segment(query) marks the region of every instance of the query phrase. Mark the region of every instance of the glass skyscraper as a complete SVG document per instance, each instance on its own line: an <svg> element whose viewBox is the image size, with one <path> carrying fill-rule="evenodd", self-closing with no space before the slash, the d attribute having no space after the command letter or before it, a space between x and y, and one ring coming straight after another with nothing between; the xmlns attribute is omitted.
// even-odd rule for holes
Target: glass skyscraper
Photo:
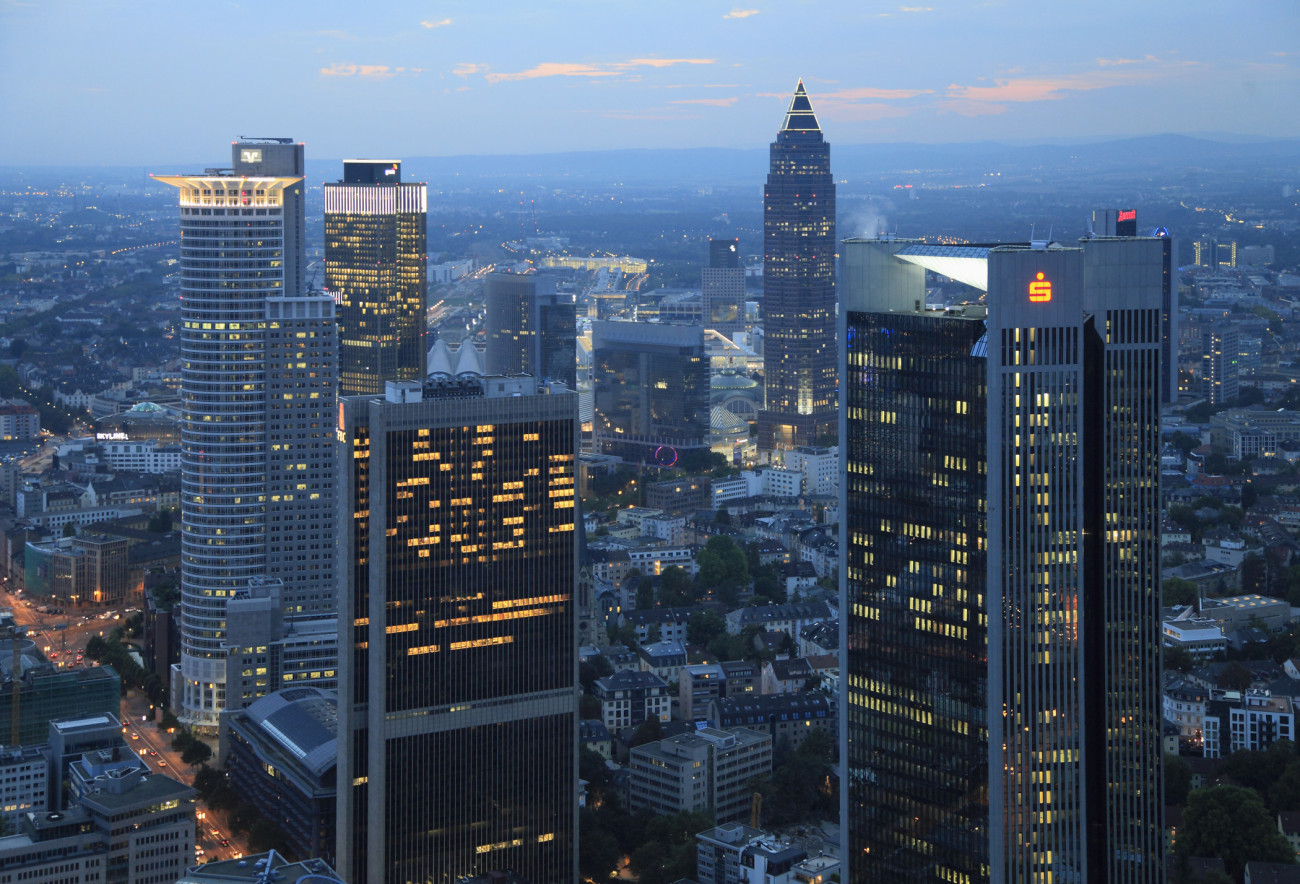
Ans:
<svg viewBox="0 0 1300 884"><path fill-rule="evenodd" d="M527 374L546 380L559 381L574 390L576 379L576 298L574 294L556 292L555 277L528 273L492 273L485 282L485 325L487 333L485 367L488 374Z"/></svg>
<svg viewBox="0 0 1300 884"><path fill-rule="evenodd" d="M339 395L381 395L386 380L424 380L426 368L427 184L402 182L400 160L344 160L344 179L325 186L325 288L337 301L339 332Z"/></svg>
<svg viewBox="0 0 1300 884"><path fill-rule="evenodd" d="M637 462L655 462L671 466L681 452L693 449L707 449L710 443L709 363L705 354L703 328L696 326L598 320L592 323L592 372L594 411L593 432L597 451Z"/></svg>
<svg viewBox="0 0 1300 884"><path fill-rule="evenodd" d="M339 456L344 498L340 511L341 585L337 868L352 882L448 881L496 870L512 870L535 884L576 881L577 705L574 589L577 577L575 514L577 395L569 392L545 394L533 377L486 377L443 382L390 382L385 397L350 397L341 401Z"/></svg>
<svg viewBox="0 0 1300 884"><path fill-rule="evenodd" d="M228 660L237 641L227 633L227 602L265 577L279 579L286 620L319 617L334 611L334 544L326 535L335 513L332 441L337 356L333 301L306 291L302 280L304 146L284 138L234 143L231 169L190 176L156 176L156 180L178 187L180 202L181 376L182 650L172 676L172 702L182 720L198 728L214 729L227 706Z"/></svg>
<svg viewBox="0 0 1300 884"><path fill-rule="evenodd" d="M781 130L770 148L770 167L764 192L763 347L766 407L758 415L758 447L767 450L814 444L819 435L837 431L836 325L836 190L830 167L830 146L825 141L803 84L799 82Z"/></svg>
<svg viewBox="0 0 1300 884"><path fill-rule="evenodd" d="M1163 880L1159 599L1159 412L1163 243L1159 239L1095 238L1067 246L1055 244L949 247L887 238L844 242L844 480L846 789L850 881L1153 882ZM931 311L924 304L927 268L972 285L972 303Z"/></svg>

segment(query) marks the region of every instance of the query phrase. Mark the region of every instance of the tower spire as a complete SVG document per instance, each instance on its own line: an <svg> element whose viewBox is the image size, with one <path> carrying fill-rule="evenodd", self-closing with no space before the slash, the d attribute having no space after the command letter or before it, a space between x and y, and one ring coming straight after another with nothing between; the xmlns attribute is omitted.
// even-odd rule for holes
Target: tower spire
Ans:
<svg viewBox="0 0 1300 884"><path fill-rule="evenodd" d="M820 127L801 79L800 78L793 96L781 131L820 131Z"/></svg>

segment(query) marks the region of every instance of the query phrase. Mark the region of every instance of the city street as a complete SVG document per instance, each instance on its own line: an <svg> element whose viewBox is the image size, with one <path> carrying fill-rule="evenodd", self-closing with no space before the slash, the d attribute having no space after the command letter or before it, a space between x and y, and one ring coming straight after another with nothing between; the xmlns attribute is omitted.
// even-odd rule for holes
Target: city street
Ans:
<svg viewBox="0 0 1300 884"><path fill-rule="evenodd" d="M64 613L39 612L37 607L47 606L44 600L10 592L5 584L0 583L0 608L12 609L16 624L27 628L27 635L53 664L61 668L89 667L96 664L84 656L87 642L94 636L106 637L135 611L133 606L63 608ZM122 701L119 716L124 725L124 737L131 748L152 771L192 784L195 769L181 761L181 753L171 747L172 735L161 730L158 723L148 720L151 707L146 696L136 689L129 689ZM198 862L242 857L248 846L228 828L224 814L211 811L200 800L196 806L196 846L204 852L196 857Z"/></svg>

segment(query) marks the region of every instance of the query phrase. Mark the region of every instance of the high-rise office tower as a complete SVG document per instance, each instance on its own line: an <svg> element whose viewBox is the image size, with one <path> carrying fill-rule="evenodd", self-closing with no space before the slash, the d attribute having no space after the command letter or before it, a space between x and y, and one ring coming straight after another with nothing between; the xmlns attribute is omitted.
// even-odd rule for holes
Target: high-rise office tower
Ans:
<svg viewBox="0 0 1300 884"><path fill-rule="evenodd" d="M1152 231L1151 236L1161 240L1162 248L1161 272L1162 276L1161 337L1161 405L1167 405L1177 401L1179 392L1179 331L1177 242L1163 225ZM1108 237L1137 237L1137 213L1135 209L1093 210L1092 231L1094 235Z"/></svg>
<svg viewBox="0 0 1300 884"><path fill-rule="evenodd" d="M557 293L554 277L528 273L492 273L485 282L485 324L487 331L485 367L488 374L528 374L542 379L563 382L570 390L575 388L576 362L576 297L571 293Z"/></svg>
<svg viewBox="0 0 1300 884"><path fill-rule="evenodd" d="M1158 239L1093 238L1074 245L938 246L886 238L844 242L843 295L845 405L841 438L847 468L843 488L845 711L847 852L850 882L1155 882L1163 880L1159 594L1159 394L1162 243ZM987 291L984 303L932 311L924 305L926 268Z"/></svg>
<svg viewBox="0 0 1300 884"><path fill-rule="evenodd" d="M739 262L739 239L711 239L709 243L709 264L702 272L702 305L704 326L728 336L744 330L745 308L745 280L744 271Z"/></svg>
<svg viewBox="0 0 1300 884"><path fill-rule="evenodd" d="M333 301L302 288L302 194L303 146L284 138L234 143L232 170L156 178L180 189L181 380L182 650L172 676L173 702L181 719L199 728L214 728L227 705L228 659L239 640L227 633L227 603L267 577L278 582L285 620L317 618L334 610L334 546L327 533L334 519L333 439L336 342Z"/></svg>
<svg viewBox="0 0 1300 884"><path fill-rule="evenodd" d="M443 881L509 868L535 884L576 881L576 680L574 587L577 576L575 521L576 393L542 393L535 378L486 376L438 383L390 382L385 397L351 397L341 401L339 471L343 485L339 532L342 560L352 563L341 574L337 866L348 880L372 882Z"/></svg>
<svg viewBox="0 0 1300 884"><path fill-rule="evenodd" d="M758 416L758 447L767 450L814 444L818 435L837 431L837 390L835 332L836 193L830 167L830 146L825 141L801 80L776 140L770 146L770 167L764 193L764 237L763 304L765 407Z"/></svg>
<svg viewBox="0 0 1300 884"><path fill-rule="evenodd" d="M710 441L709 361L705 354L703 328L696 326L598 320L592 323L591 373L594 408L593 433L597 452L616 455L634 462L648 462L671 466L684 451L709 449Z"/></svg>
<svg viewBox="0 0 1300 884"><path fill-rule="evenodd" d="M401 182L401 161L345 159L343 181L325 185L325 289L336 299L339 325L339 395L382 395L386 380L423 380L426 370L427 184Z"/></svg>

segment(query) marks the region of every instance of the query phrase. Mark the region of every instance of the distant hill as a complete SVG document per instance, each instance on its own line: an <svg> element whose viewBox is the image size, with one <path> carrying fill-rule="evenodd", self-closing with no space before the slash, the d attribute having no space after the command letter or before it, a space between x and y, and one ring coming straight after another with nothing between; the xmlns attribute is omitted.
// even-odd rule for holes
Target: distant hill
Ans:
<svg viewBox="0 0 1300 884"><path fill-rule="evenodd" d="M1082 144L1010 144L991 142L952 144L901 143L844 145L832 143L832 163L837 177L873 176L911 170L981 171L1051 169L1128 171L1149 168L1182 169L1300 162L1300 139L1248 142L1230 142L1180 135L1160 135ZM466 186L489 179L530 180L553 187L567 180L578 182L624 182L630 184L734 185L761 182L767 174L768 154L766 146L742 150L707 148L671 150L637 149L524 155L404 157L404 177L452 187L458 177ZM308 161L309 174L317 180L331 180L339 176L342 161Z"/></svg>

